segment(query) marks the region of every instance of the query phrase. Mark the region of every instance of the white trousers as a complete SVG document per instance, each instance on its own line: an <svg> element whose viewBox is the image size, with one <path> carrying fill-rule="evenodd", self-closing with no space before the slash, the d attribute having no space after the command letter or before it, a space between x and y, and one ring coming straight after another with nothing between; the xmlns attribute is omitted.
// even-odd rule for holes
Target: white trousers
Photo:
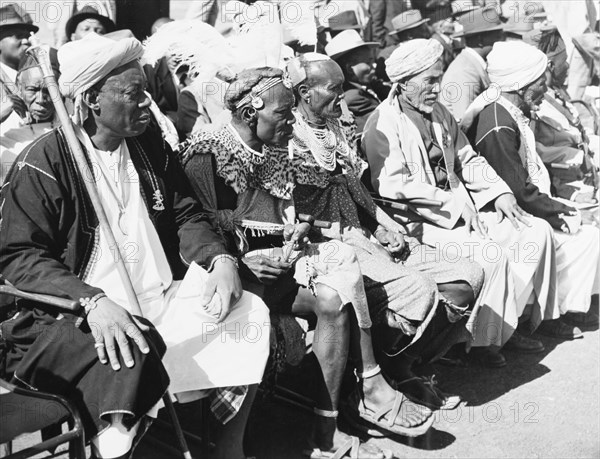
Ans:
<svg viewBox="0 0 600 459"><path fill-rule="evenodd" d="M555 231L554 235L556 247L557 259L558 287L558 300L561 314L568 312L577 312L584 313L589 310L591 295L599 293L599 284L600 230L596 227L589 225L583 225L578 233L573 235Z"/></svg>
<svg viewBox="0 0 600 459"><path fill-rule="evenodd" d="M469 326L474 337L473 346L503 346L514 331L529 299L535 298L531 320L534 327L544 320L558 317L556 282L556 262L553 233L552 229L548 223L535 217L528 218L531 227L522 226L518 232L506 218L498 225L496 212L480 212L480 218L487 226L490 239L482 239L473 232L469 234L464 226L449 230L423 223L422 241L439 249L446 259L461 256L475 261L484 268L485 278L478 305L474 309Z"/></svg>

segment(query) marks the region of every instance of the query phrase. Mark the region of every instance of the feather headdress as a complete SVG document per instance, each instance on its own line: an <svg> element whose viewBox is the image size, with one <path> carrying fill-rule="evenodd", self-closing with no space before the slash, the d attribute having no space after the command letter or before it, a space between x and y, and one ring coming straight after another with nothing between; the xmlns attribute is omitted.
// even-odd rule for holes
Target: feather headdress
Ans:
<svg viewBox="0 0 600 459"><path fill-rule="evenodd" d="M234 68L235 58L233 50L224 37L213 27L199 20L172 21L164 25L153 35L144 42L145 50L144 61L152 65L161 58L167 56L173 59L177 64L177 68L187 66L189 74L201 81L209 81L219 73L237 73Z"/></svg>

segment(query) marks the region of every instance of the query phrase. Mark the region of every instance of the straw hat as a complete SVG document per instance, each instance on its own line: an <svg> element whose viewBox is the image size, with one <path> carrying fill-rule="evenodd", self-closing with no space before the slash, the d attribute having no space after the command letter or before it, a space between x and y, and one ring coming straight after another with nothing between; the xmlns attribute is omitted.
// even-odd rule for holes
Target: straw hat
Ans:
<svg viewBox="0 0 600 459"><path fill-rule="evenodd" d="M351 30L344 30L337 35L329 42L325 48L325 53L333 59L335 59L351 51L365 46L370 47L378 47L380 43L374 42L365 42L357 31L349 29Z"/></svg>

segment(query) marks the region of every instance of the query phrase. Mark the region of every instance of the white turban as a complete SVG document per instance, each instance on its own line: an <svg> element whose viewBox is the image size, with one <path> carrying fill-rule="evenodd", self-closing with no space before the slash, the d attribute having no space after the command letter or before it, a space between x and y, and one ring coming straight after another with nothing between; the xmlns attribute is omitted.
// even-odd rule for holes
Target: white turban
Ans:
<svg viewBox="0 0 600 459"><path fill-rule="evenodd" d="M63 96L73 99L82 94L109 74L113 70L140 58L143 53L143 48L140 42L134 38L127 38L116 41L101 36L94 33L90 33L80 40L67 43L58 50L58 59L60 66L61 76L59 80L60 89Z"/></svg>
<svg viewBox="0 0 600 459"><path fill-rule="evenodd" d="M496 42L487 58L488 65L487 70L491 82L490 86L471 103L460 123L461 127L466 131L470 128L476 117L486 107L500 98L502 92L515 92L534 82L547 70L548 58L543 52L532 46L520 41L510 41L508 42Z"/></svg>
<svg viewBox="0 0 600 459"><path fill-rule="evenodd" d="M396 83L407 78L418 74L426 70L438 61L443 54L444 48L437 40L431 39L415 39L402 43L397 47L389 58L385 62L387 75L392 83Z"/></svg>
<svg viewBox="0 0 600 459"><path fill-rule="evenodd" d="M491 82L496 85L504 92L513 92L524 87L538 79L547 70L548 59L545 53L530 45L520 41L496 42L487 58L487 70Z"/></svg>

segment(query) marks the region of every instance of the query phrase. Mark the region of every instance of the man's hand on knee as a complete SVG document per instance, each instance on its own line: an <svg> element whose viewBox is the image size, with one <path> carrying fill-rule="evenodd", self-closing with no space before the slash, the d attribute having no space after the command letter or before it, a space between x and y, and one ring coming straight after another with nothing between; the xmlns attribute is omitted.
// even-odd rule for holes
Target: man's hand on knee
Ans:
<svg viewBox="0 0 600 459"><path fill-rule="evenodd" d="M148 327L139 322L122 307L115 303L106 296L97 301L97 306L88 312L87 321L94 337L95 345L100 362L104 364L110 363L115 372L121 368L119 352L126 366L130 368L135 364L131 347L131 340L137 345L142 353L147 354L150 350L148 344L143 335L142 331L147 331Z"/></svg>

